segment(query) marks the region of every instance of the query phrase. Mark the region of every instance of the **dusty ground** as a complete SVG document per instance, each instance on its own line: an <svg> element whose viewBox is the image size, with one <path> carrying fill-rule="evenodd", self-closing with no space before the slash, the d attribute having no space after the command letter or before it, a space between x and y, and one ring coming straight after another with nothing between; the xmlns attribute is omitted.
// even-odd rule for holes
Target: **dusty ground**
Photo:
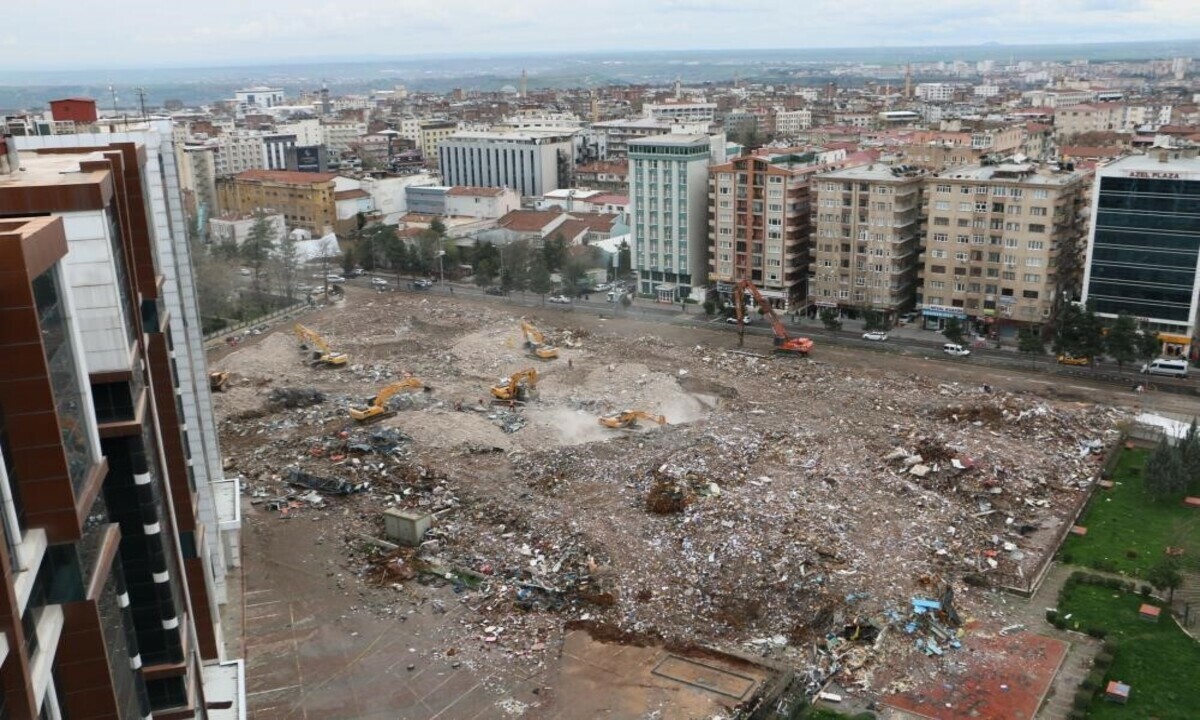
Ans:
<svg viewBox="0 0 1200 720"><path fill-rule="evenodd" d="M593 716L630 717L631 701L645 712L677 707L661 717L701 717L737 703L736 697L652 674L668 651L710 646L771 658L797 670L805 686L819 686L828 676L866 693L902 693L925 677L911 638L897 630L852 656L824 639L854 620L901 627L909 620L909 599L954 589L957 612L997 629L1006 618L982 597L990 585L1019 583L1033 569L1094 476L1100 460L1080 443L1111 440L1127 412L1087 401L1133 399L1083 385L1053 386L1036 376L908 357L819 348L812 361L766 356L766 340L748 339L748 355L730 353L732 333L546 311L531 318L561 347L561 359L541 362L524 354L518 318L497 305L431 295L371 294L351 288L344 306L317 311L302 321L352 358L346 369L309 368L287 328L213 354L216 368L233 371L231 387L216 400L228 468L247 477L246 649L255 717L572 717L559 703L565 687L596 702ZM565 630L567 625L646 646L643 677L614 678L614 688L580 686L580 666L620 649ZM431 512L437 520L420 550L386 554L361 539L382 536L381 511L390 506ZM345 411L406 374L434 388L379 424L356 429ZM528 366L542 373L537 400L515 413L490 406L487 387ZM372 484L369 491L343 498L307 495L283 482L289 466L325 477ZM595 416L630 408L666 415L669 425L626 432L601 428ZM267 406L269 394L278 387L317 388L328 397L322 404L290 410ZM666 681L666 695L630 696ZM330 663L363 666L359 672L331 671ZM662 701L691 693L698 704Z"/></svg>

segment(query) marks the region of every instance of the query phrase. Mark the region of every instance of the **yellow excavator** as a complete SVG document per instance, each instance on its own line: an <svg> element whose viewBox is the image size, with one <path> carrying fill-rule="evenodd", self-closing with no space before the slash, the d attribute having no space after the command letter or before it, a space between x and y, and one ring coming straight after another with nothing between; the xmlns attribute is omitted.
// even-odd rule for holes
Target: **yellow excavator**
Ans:
<svg viewBox="0 0 1200 720"><path fill-rule="evenodd" d="M529 399L535 389L538 379L538 373L533 367L512 374L509 378L501 380L501 384L493 386L490 390L495 402L509 403L524 402Z"/></svg>
<svg viewBox="0 0 1200 720"><path fill-rule="evenodd" d="M531 323L522 318L521 325L525 340L525 346L533 356L543 360L549 360L559 358L558 348L546 343L543 333L539 330Z"/></svg>
<svg viewBox="0 0 1200 720"><path fill-rule="evenodd" d="M332 351L327 343L320 335L301 324L297 323L293 328L301 343L301 350L312 350L310 366L320 366L341 367L346 365L349 359L348 354Z"/></svg>
<svg viewBox="0 0 1200 720"><path fill-rule="evenodd" d="M638 420L645 420L654 422L660 425L667 424L667 419L663 415L655 415L639 410L627 410L616 414L598 417L598 423L605 427L615 429L628 429L636 427Z"/></svg>
<svg viewBox="0 0 1200 720"><path fill-rule="evenodd" d="M230 371L209 371L210 392L220 392L224 391L230 379Z"/></svg>
<svg viewBox="0 0 1200 720"><path fill-rule="evenodd" d="M410 377L390 384L382 388L375 397L371 398L366 408L350 408L349 413L350 417L360 423L374 422L397 414L387 408L390 399L400 392L414 392L419 391L432 392L432 388L427 387L418 379Z"/></svg>

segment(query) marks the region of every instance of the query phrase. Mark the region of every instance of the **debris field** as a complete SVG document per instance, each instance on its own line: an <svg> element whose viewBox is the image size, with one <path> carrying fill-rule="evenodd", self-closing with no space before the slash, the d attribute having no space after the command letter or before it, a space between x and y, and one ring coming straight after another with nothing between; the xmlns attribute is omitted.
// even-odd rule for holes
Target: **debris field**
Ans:
<svg viewBox="0 0 1200 720"><path fill-rule="evenodd" d="M314 521L314 542L338 547L339 582L357 583L372 612L400 615L430 601L421 588L447 584L482 620L442 627L446 645L463 663L482 652L538 667L568 628L588 628L599 638L734 650L788 664L810 694L829 681L878 693L902 691L923 677L919 664L962 645L976 624L1004 624L983 596L992 587L1025 584L1100 471L1102 454L1127 416L1117 409L938 381L937 377L843 368L821 361L820 347L809 360L732 351L737 340L701 345L663 340L649 326L620 318L573 327L570 313L536 318L561 357L544 362L524 348L519 315L500 306L431 295L349 293L344 302L303 320L336 350L351 356L344 369L313 367L286 326L215 360L214 369L232 373L227 391L215 396L228 472L242 474L248 501L261 510L248 521L264 525L298 519ZM349 419L348 408L365 406L385 384L411 375L433 390L393 397L394 416L364 426ZM420 546L396 548L384 540L382 512L390 508L418 510L434 518ZM540 374L532 400L511 406L492 404L488 388L531 366ZM668 422L618 430L600 426L597 417L630 409L664 415ZM919 619L921 597L947 606Z"/></svg>

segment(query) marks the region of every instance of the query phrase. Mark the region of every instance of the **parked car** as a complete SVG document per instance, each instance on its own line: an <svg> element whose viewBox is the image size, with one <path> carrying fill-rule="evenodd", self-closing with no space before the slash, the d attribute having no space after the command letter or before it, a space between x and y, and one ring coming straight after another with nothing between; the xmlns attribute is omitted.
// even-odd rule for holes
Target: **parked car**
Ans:
<svg viewBox="0 0 1200 720"><path fill-rule="evenodd" d="M567 304L571 303L571 299L569 297L560 294L548 297L548 301L552 303L563 304Z"/></svg>
<svg viewBox="0 0 1200 720"><path fill-rule="evenodd" d="M506 294L502 288L493 286L485 289L485 294L495 296L503 296Z"/></svg>
<svg viewBox="0 0 1200 720"><path fill-rule="evenodd" d="M749 314L744 314L742 324L749 325L753 323L753 317ZM738 319L734 314L726 318L726 322L730 324L738 324Z"/></svg>
<svg viewBox="0 0 1200 720"><path fill-rule="evenodd" d="M959 357L966 357L970 355L970 350L961 345L953 343L947 343L943 345L943 352L948 355Z"/></svg>
<svg viewBox="0 0 1200 720"><path fill-rule="evenodd" d="M355 277L355 278L363 276L365 274L365 270L362 268L354 268L349 272L349 277Z"/></svg>
<svg viewBox="0 0 1200 720"><path fill-rule="evenodd" d="M345 277L335 274L329 274L325 276L326 282L334 284L338 284L343 283L346 281Z"/></svg>
<svg viewBox="0 0 1200 720"><path fill-rule="evenodd" d="M1057 356L1057 362L1060 364L1075 366L1086 366L1091 364L1091 358L1087 357L1078 357L1065 353Z"/></svg>
<svg viewBox="0 0 1200 720"><path fill-rule="evenodd" d="M388 285L388 281L385 279L377 277L373 277L371 280L371 285L378 287L385 287Z"/></svg>
<svg viewBox="0 0 1200 720"><path fill-rule="evenodd" d="M876 341L886 341L888 338L888 333L881 331L869 331L862 334L863 340Z"/></svg>
<svg viewBox="0 0 1200 720"><path fill-rule="evenodd" d="M418 289L426 289L431 288L433 284L432 280L422 278L417 280L412 284Z"/></svg>
<svg viewBox="0 0 1200 720"><path fill-rule="evenodd" d="M250 268L244 267L239 269L239 271L242 276L248 276L252 275L252 271Z"/></svg>

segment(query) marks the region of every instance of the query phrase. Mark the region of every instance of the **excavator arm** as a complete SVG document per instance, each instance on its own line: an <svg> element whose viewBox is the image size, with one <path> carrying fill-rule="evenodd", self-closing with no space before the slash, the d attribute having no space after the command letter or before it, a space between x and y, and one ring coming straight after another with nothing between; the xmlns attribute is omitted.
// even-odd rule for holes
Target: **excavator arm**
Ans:
<svg viewBox="0 0 1200 720"><path fill-rule="evenodd" d="M332 351L327 342L318 333L298 323L294 327L294 331L300 340L302 349L313 349L312 365L345 366L349 359L347 354Z"/></svg>
<svg viewBox="0 0 1200 720"><path fill-rule="evenodd" d="M491 393L497 401L524 401L528 395L536 386L538 379L538 374L535 368L529 368L513 374L502 384L491 387Z"/></svg>
<svg viewBox="0 0 1200 720"><path fill-rule="evenodd" d="M388 410L388 403L390 399L400 392L423 390L427 392L433 391L416 378L410 377L390 384L381 389L365 408L351 408L349 412L351 418L359 422L369 422L378 420L396 414Z"/></svg>
<svg viewBox="0 0 1200 720"><path fill-rule="evenodd" d="M602 416L597 420L602 426L615 429L631 428L636 426L638 420L645 420L653 422L659 425L667 424L667 419L662 415L656 415L640 410L627 410L614 415Z"/></svg>
<svg viewBox="0 0 1200 720"><path fill-rule="evenodd" d="M525 345L535 357L546 360L558 358L559 354L557 348L546 343L543 333L539 330L531 323L522 318L521 325L525 340Z"/></svg>
<svg viewBox="0 0 1200 720"><path fill-rule="evenodd" d="M748 290L758 306L762 308L772 327L775 338L774 343L777 352L807 355L813 344L811 339L803 337L794 338L790 336L771 305L761 294L758 288L749 279L742 279L736 285L733 292L739 331L739 347L744 342L744 330L745 294Z"/></svg>

